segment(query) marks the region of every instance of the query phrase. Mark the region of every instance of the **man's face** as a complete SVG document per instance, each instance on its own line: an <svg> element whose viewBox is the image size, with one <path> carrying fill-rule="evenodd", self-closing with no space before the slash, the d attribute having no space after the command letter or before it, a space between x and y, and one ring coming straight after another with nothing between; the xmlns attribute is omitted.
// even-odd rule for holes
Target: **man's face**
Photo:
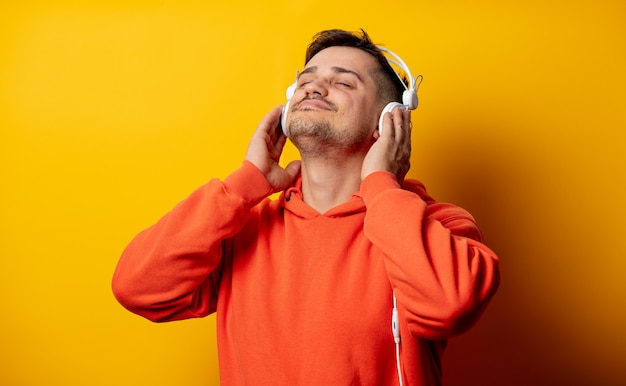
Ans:
<svg viewBox="0 0 626 386"><path fill-rule="evenodd" d="M370 74L378 65L375 59L369 54L357 48L336 46L324 49L315 55L307 64L304 70L300 73L287 118L288 135L298 147L298 141L306 138L317 141L317 145L324 144L348 147L361 146L365 143L370 143L372 134L376 127L378 114L376 103L377 86Z"/></svg>

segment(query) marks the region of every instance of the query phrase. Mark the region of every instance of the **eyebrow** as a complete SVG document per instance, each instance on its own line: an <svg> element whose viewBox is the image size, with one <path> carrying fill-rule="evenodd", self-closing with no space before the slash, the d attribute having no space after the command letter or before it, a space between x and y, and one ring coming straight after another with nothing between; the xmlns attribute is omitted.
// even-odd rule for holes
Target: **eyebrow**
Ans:
<svg viewBox="0 0 626 386"><path fill-rule="evenodd" d="M331 68L333 72L340 74L351 74L355 76L359 81L363 83L363 80L361 76L356 72L342 67L335 66ZM311 66L306 68L300 72L300 75L308 73L315 73L319 67L315 66Z"/></svg>

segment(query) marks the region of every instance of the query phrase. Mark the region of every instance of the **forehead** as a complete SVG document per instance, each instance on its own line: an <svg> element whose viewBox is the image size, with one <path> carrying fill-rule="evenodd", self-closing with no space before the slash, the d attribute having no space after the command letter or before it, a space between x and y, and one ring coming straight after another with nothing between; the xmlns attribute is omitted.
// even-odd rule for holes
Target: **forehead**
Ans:
<svg viewBox="0 0 626 386"><path fill-rule="evenodd" d="M358 73L364 75L369 73L373 70L378 67L378 63L374 57L368 53L360 49L352 47L334 46L320 51L310 59L304 68L315 67L320 69L324 68L339 67L347 69Z"/></svg>

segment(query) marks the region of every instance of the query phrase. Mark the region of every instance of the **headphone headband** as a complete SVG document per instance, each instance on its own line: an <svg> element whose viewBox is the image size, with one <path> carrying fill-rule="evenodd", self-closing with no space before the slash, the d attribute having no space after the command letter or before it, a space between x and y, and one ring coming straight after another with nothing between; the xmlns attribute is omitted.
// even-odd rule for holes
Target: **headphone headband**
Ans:
<svg viewBox="0 0 626 386"><path fill-rule="evenodd" d="M381 46L376 46L385 56L393 71L404 86L406 90L403 94L403 103L407 109L412 110L417 108L418 101L417 96L417 90L421 82L422 76L420 75L414 78L410 69L401 57L392 51ZM403 70L409 79L409 85L407 86L400 75L391 65L392 64ZM418 78L420 81L418 84Z"/></svg>
<svg viewBox="0 0 626 386"><path fill-rule="evenodd" d="M401 57L392 51L388 49L381 46L376 47L385 55L387 60L390 65L392 64L398 67L404 71L409 79L409 83L408 87L405 85L406 89L417 89L416 84L417 78L413 78L413 76L408 66ZM396 70L392 68L392 69L402 84L406 84L400 75ZM419 75L418 78L422 78Z"/></svg>

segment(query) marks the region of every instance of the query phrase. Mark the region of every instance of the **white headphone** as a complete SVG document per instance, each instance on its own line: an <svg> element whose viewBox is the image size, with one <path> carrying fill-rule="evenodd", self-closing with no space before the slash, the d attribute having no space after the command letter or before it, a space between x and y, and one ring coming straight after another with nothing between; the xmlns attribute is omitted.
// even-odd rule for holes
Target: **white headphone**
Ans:
<svg viewBox="0 0 626 386"><path fill-rule="evenodd" d="M406 74L409 79L409 83L408 87L405 85L405 90L402 96L402 103L396 102L391 102L384 107L380 115L378 127L379 133L382 134L383 123L383 119L386 113L391 111L396 107L406 110L415 110L418 106L418 100L417 91L422 79L422 75L418 75L415 79L413 76L407 64L403 61L401 57L388 49L378 46L380 50L388 55L387 60L390 64L393 64L402 69ZM400 83L405 84L398 72L394 70L394 72L398 77Z"/></svg>
<svg viewBox="0 0 626 386"><path fill-rule="evenodd" d="M380 46L376 46L383 54L387 54L387 60L390 65L392 64L398 67L404 71L409 79L409 84L407 88L402 78L396 70L392 69L400 81L405 87L402 97L402 103L398 102L391 102L384 107L380 115L378 127L379 133L382 133L382 124L385 114L392 111L396 106L406 110L415 110L418 106L418 99L417 92L418 88L421 83L422 76L420 75L414 78L409 68L403 60L396 54L390 50ZM286 89L286 96L287 100L282 109L281 122L283 132L287 137L286 126L286 118L289 108L290 102L297 88L298 74L296 72L296 80Z"/></svg>
<svg viewBox="0 0 626 386"><path fill-rule="evenodd" d="M293 96L296 90L299 72L297 70L295 81L287 88L286 92L286 96L287 100L282 109L281 120L281 127L283 132L286 137L287 135L286 122L286 118L290 104L291 99Z"/></svg>

